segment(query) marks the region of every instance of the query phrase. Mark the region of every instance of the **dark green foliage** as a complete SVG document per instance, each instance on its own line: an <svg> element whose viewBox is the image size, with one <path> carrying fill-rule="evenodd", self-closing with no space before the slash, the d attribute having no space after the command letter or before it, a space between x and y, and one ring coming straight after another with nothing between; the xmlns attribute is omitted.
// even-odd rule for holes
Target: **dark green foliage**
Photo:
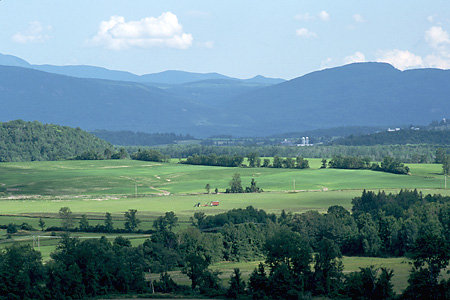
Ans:
<svg viewBox="0 0 450 300"><path fill-rule="evenodd" d="M251 152L247 154L248 162L248 166L253 168L254 167L257 165L257 159L259 158L259 154L256 152Z"/></svg>
<svg viewBox="0 0 450 300"><path fill-rule="evenodd" d="M38 226L40 227L43 232L44 230L46 225L44 220L41 218L39 218Z"/></svg>
<svg viewBox="0 0 450 300"><path fill-rule="evenodd" d="M100 153L97 152L93 150L88 150L78 155L73 158L75 160L103 160L104 158L104 156Z"/></svg>
<svg viewBox="0 0 450 300"><path fill-rule="evenodd" d="M79 222L79 230L82 231L86 232L89 231L90 227L88 220L85 214L84 213L81 217L80 221Z"/></svg>
<svg viewBox="0 0 450 300"><path fill-rule="evenodd" d="M249 205L246 209L234 209L227 212L215 215L205 216L205 214L201 212L195 213L191 221L200 229L204 229L221 227L228 223L235 224L239 224L251 222L254 223L262 223L266 224L270 221L275 222L277 217L273 214L268 214L263 210L259 210Z"/></svg>
<svg viewBox="0 0 450 300"><path fill-rule="evenodd" d="M114 246L104 238L93 240L86 240L81 242L68 236L65 236L55 252L51 254L52 260L48 265L48 276L47 288L53 299L80 298L90 297L107 294L112 292L125 293L140 291L145 287L144 272L147 268L143 257L143 253L137 248L133 248L127 243L120 242L116 240Z"/></svg>
<svg viewBox="0 0 450 300"><path fill-rule="evenodd" d="M269 292L269 281L267 275L265 271L264 263L260 263L257 268L254 269L250 276L248 283L249 294L253 296L251 297L256 300L262 299L266 298Z"/></svg>
<svg viewBox="0 0 450 300"><path fill-rule="evenodd" d="M243 193L244 191L243 187L242 187L240 175L239 173L235 173L232 178L229 184L231 188L227 189L227 193Z"/></svg>
<svg viewBox="0 0 450 300"><path fill-rule="evenodd" d="M137 210L133 209L129 209L124 215L126 220L124 224L125 230L129 232L133 232L136 230L140 223L141 222L139 218L137 218L136 213L137 215Z"/></svg>
<svg viewBox="0 0 450 300"><path fill-rule="evenodd" d="M234 224L229 223L224 225L219 231L223 238L223 258L228 261L249 261L262 259L264 255L263 249L266 237L266 227L252 223Z"/></svg>
<svg viewBox="0 0 450 300"><path fill-rule="evenodd" d="M165 155L164 155L160 152L156 150L150 149L142 151L139 148L139 151L132 154L131 158L135 160L148 161L161 162L165 162L169 160L171 156Z"/></svg>
<svg viewBox="0 0 450 300"><path fill-rule="evenodd" d="M395 299L395 294L393 291L393 287L391 280L394 274L392 270L384 268L376 269L372 266L370 267L360 268L360 272L353 272L345 276L346 278L344 290L344 293L348 298L358 300L374 300Z"/></svg>
<svg viewBox="0 0 450 300"><path fill-rule="evenodd" d="M319 243L317 251L314 257L314 269L315 293L330 296L337 295L342 287L343 279L343 265L340 260L341 256L341 252L338 247L333 241L326 238L324 238Z"/></svg>
<svg viewBox="0 0 450 300"><path fill-rule="evenodd" d="M409 172L409 167L406 166L397 159L394 158L389 156L386 156L381 163L380 170L385 172L397 174L408 174Z"/></svg>
<svg viewBox="0 0 450 300"><path fill-rule="evenodd" d="M166 212L164 216L159 217L153 222L153 226L156 230L160 231L167 230L172 231L173 227L179 226L178 225L178 218L173 211L169 212Z"/></svg>
<svg viewBox="0 0 450 300"><path fill-rule="evenodd" d="M72 212L69 207L61 207L59 211L59 216L61 220L61 226L66 232L74 226L74 221L73 217Z"/></svg>
<svg viewBox="0 0 450 300"><path fill-rule="evenodd" d="M255 179L252 178L250 187L246 187L245 189L245 193L258 193L264 191L256 185L256 183Z"/></svg>
<svg viewBox="0 0 450 300"><path fill-rule="evenodd" d="M119 151L115 153L114 152L111 156L111 159L124 159L128 157L128 153L126 151L124 147L120 147Z"/></svg>
<svg viewBox="0 0 450 300"><path fill-rule="evenodd" d="M286 291L282 288L279 281L285 279L288 285L289 290L295 286L295 291L302 293L309 288L309 282L312 275L310 265L312 258L312 250L307 240L302 236L286 227L280 227L271 232L267 238L265 243L266 257L266 264L270 267L271 275L268 281L275 280L269 285L273 288L280 289L280 298L282 294L286 295Z"/></svg>
<svg viewBox="0 0 450 300"><path fill-rule="evenodd" d="M146 240L141 247L145 258L149 265L151 272L154 273L170 271L179 266L182 265L182 256L179 250L179 246L177 236L173 233L169 231L165 230L163 231L159 231L153 234L151 238Z"/></svg>
<svg viewBox="0 0 450 300"><path fill-rule="evenodd" d="M45 273L40 252L33 250L30 245L24 245L22 246L16 245L11 246L0 250L0 299L44 299L45 293L43 286L45 283Z"/></svg>
<svg viewBox="0 0 450 300"><path fill-rule="evenodd" d="M108 212L105 213L104 227L106 232L108 233L113 232L114 228L112 219L112 215Z"/></svg>
<svg viewBox="0 0 450 300"><path fill-rule="evenodd" d="M201 255L192 253L185 256L185 266L182 270L182 273L187 275L191 281L191 288L194 290L202 281L204 275L207 269L211 262L209 257L204 257Z"/></svg>
<svg viewBox="0 0 450 300"><path fill-rule="evenodd" d="M240 297L241 296L245 295L245 285L246 287L245 281L242 280L242 276L239 268L234 268L233 273L230 278L230 282L229 280L230 285L227 291L226 296L229 298L236 299Z"/></svg>
<svg viewBox="0 0 450 300"><path fill-rule="evenodd" d="M17 225L12 223L9 223L7 226L7 232L8 234L12 234L17 233L18 229L17 230Z"/></svg>
<svg viewBox="0 0 450 300"><path fill-rule="evenodd" d="M26 122L21 120L17 120L3 123L0 122L0 162L15 161L42 161L67 159L87 152L102 153L107 149L112 149L112 145L78 128L74 129L69 127L50 124L43 124L36 121L32 122Z"/></svg>
<svg viewBox="0 0 450 300"><path fill-rule="evenodd" d="M389 156L385 156L382 161L380 167L377 163L370 164L370 158L366 157L362 158L361 157L336 155L328 162L329 168L345 169L370 169L376 171L380 171L397 174L409 174L409 167L406 166L397 159L393 158Z"/></svg>
<svg viewBox="0 0 450 300"><path fill-rule="evenodd" d="M154 280L156 281L153 282L155 291L157 292L164 293L172 293L178 290L179 286L175 283L167 272L162 272L161 274L160 272L160 277L159 281Z"/></svg>
<svg viewBox="0 0 450 300"><path fill-rule="evenodd" d="M346 156L336 155L338 156L333 156L333 158L328 162L329 168L348 169L366 169L370 168L370 158L366 157L364 158L352 156Z"/></svg>
<svg viewBox="0 0 450 300"><path fill-rule="evenodd" d="M359 146L388 145L424 144L446 145L450 144L450 130L424 130L402 129L402 130L390 132L386 131L382 132L363 135L351 135L344 138L333 140L330 144L336 145Z"/></svg>
<svg viewBox="0 0 450 300"><path fill-rule="evenodd" d="M435 161L436 149L439 147L435 145L389 145L383 146L379 145L373 146L332 146L318 145L313 147L301 147L301 153L303 157L314 158L328 158L340 155L346 156L369 157L371 161L382 161L384 157L389 156L395 157L404 163L431 163ZM179 158L185 158L197 154L198 156L214 154L218 156L224 155L231 156L238 155L245 156L250 152L258 152L261 157L296 157L299 153L298 147L289 147L273 145L257 146L253 144L246 146L215 146L193 145L170 145L157 147L159 151L164 154ZM261 167L270 167L270 159L263 158ZM130 147L126 147L130 153L138 150L138 147ZM448 153L450 153L450 146L440 146Z"/></svg>
<svg viewBox="0 0 450 300"><path fill-rule="evenodd" d="M200 155L195 154L189 157L184 161L179 162L183 164L200 165L216 166L231 167L239 167L243 163L244 157L240 155L222 155L218 156L214 153L207 155L200 154Z"/></svg>

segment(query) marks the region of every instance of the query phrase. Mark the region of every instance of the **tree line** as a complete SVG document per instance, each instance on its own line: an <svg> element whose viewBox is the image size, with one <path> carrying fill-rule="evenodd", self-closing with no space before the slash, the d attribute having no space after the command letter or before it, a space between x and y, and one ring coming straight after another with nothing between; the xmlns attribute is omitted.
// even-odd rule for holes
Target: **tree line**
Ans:
<svg viewBox="0 0 450 300"><path fill-rule="evenodd" d="M160 146L153 148L173 158L186 158L195 154L200 155L208 155L213 153L217 155L227 155L231 156L236 155L245 156L249 153L254 152L258 153L262 157L272 157L276 156L283 157L296 157L298 156L312 158L330 158L337 155L350 156L369 157L371 161L381 161L384 157L389 156L395 157L404 163L435 163L436 151L440 147L450 154L450 146L446 145L413 145L410 144L406 145L379 145L369 146L317 145L309 147L284 146L278 145L261 146L257 145L241 146L216 146L194 145L172 145ZM129 146L125 148L131 153L137 151L139 147L133 146Z"/></svg>
<svg viewBox="0 0 450 300"><path fill-rule="evenodd" d="M309 161L300 156L294 158L290 157L283 158L278 156L273 157L273 162L268 158L261 158L258 152L251 152L244 156L236 154L232 155L217 155L213 153L209 154L195 154L191 156L188 156L186 160L179 162L182 164L203 165L212 166L235 167L248 167L285 168L294 169L292 168L302 169L309 168ZM243 163L245 157L247 157L248 165Z"/></svg>
<svg viewBox="0 0 450 300"><path fill-rule="evenodd" d="M339 155L333 157L328 163L329 168L346 169L367 169L375 171L379 171L397 174L408 174L410 170L408 166L406 166L397 159L389 156L384 157L381 163L381 165L377 163L371 163L369 157L343 156ZM326 160L322 160L322 168L326 168Z"/></svg>

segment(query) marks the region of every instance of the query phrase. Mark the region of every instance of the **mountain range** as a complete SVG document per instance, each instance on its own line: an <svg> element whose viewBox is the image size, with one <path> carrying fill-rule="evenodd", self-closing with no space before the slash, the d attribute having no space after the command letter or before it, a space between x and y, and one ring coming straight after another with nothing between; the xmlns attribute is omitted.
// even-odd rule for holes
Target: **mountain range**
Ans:
<svg viewBox="0 0 450 300"><path fill-rule="evenodd" d="M86 130L104 129L111 130L126 130L146 132L172 132L204 137L216 134L231 134L235 136L261 136L285 132L291 132L343 126L390 126L410 124L421 125L448 116L450 112L450 71L437 69L421 69L401 71L386 63L357 63L318 71L287 81L258 77L248 80L241 80L214 73L206 74L172 71L140 76L128 73L87 66L40 66L41 70L14 56L1 55L0 63L0 121L19 119L79 127Z"/></svg>
<svg viewBox="0 0 450 300"><path fill-rule="evenodd" d="M268 85L280 83L286 80L278 78L267 78L260 75L244 80L226 76L218 73L196 73L172 70L152 74L138 75L124 71L111 70L101 67L82 65L75 65L57 66L45 64L46 65L37 65L31 64L20 58L10 55L0 54L0 65L14 66L33 69L50 73L81 78L89 78L146 83L153 85L160 85L183 84L191 82L206 80L230 80L241 81L256 84Z"/></svg>

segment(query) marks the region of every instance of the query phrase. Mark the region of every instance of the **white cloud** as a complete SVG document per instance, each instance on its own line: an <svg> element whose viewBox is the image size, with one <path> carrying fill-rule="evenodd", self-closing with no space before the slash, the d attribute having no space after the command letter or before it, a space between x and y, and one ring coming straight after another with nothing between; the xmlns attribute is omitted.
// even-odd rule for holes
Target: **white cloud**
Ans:
<svg viewBox="0 0 450 300"><path fill-rule="evenodd" d="M433 26L425 32L425 39L428 44L434 51L433 53L426 56L425 61L428 67L440 68L445 69L450 69L450 38L448 33L442 27L438 26Z"/></svg>
<svg viewBox="0 0 450 300"><path fill-rule="evenodd" d="M305 14L300 14L296 15L295 19L300 20L298 21L303 21L307 22L315 20L315 17L310 15L309 13L303 13Z"/></svg>
<svg viewBox="0 0 450 300"><path fill-rule="evenodd" d="M32 21L34 22L30 22L28 28L23 32L16 33L12 38L13 41L19 43L26 44L24 43L37 42L44 42L51 38L50 37L46 32L52 30L52 26L45 26L45 27L38 21Z"/></svg>
<svg viewBox="0 0 450 300"><path fill-rule="evenodd" d="M330 17L329 13L325 11L321 11L318 15L321 20L324 21L329 21Z"/></svg>
<svg viewBox="0 0 450 300"><path fill-rule="evenodd" d="M348 56L344 58L344 64L347 64L359 62L366 62L365 56L364 54L360 52L357 52L352 55Z"/></svg>
<svg viewBox="0 0 450 300"><path fill-rule="evenodd" d="M382 50L378 51L378 57L377 62L384 62L388 63L392 65L396 68L400 70L404 70L410 68L418 68L424 66L424 62L422 58L406 50L401 50L396 49L392 50L386 50L382 51Z"/></svg>
<svg viewBox="0 0 450 300"><path fill-rule="evenodd" d="M330 57L326 58L326 59L321 61L321 64L320 69L324 69L329 68L335 66L335 64L334 60Z"/></svg>
<svg viewBox="0 0 450 300"><path fill-rule="evenodd" d="M428 16L427 19L428 22L430 23L434 23L434 16Z"/></svg>
<svg viewBox="0 0 450 300"><path fill-rule="evenodd" d="M87 41L88 44L95 45L104 46L109 49L116 50L121 50L136 47L147 48L156 46L183 49L189 48L192 44L193 38L191 34L184 33L182 25L178 23L178 19L176 15L170 12L167 12L158 17L149 17L136 21L130 21L126 22L124 17L120 16L111 16L109 21L101 21L97 34L91 39Z"/></svg>
<svg viewBox="0 0 450 300"><path fill-rule="evenodd" d="M450 59L439 55L432 54L425 57L426 66L428 67L444 69L450 69Z"/></svg>
<svg viewBox="0 0 450 300"><path fill-rule="evenodd" d="M432 26L429 30L425 32L425 40L428 42L431 47L436 48L450 44L450 41L449 34L440 27L438 26Z"/></svg>
<svg viewBox="0 0 450 300"><path fill-rule="evenodd" d="M363 16L357 13L358 14L355 14L352 16L353 20L357 23L362 23L366 22L366 21Z"/></svg>
<svg viewBox="0 0 450 300"><path fill-rule="evenodd" d="M309 13L299 14L296 15L295 18L297 20L305 22L315 21L317 18L323 21L328 21L330 20L330 16L328 12L324 11L320 11L317 15L310 15Z"/></svg>
<svg viewBox="0 0 450 300"><path fill-rule="evenodd" d="M296 30L296 35L303 38L316 38L317 36L317 34L311 31L310 31L306 28L301 28Z"/></svg>

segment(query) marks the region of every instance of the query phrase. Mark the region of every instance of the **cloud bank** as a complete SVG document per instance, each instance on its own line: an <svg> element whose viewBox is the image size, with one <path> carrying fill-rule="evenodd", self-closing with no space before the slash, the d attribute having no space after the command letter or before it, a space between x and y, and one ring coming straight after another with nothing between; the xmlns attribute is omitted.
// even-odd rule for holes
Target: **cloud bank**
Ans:
<svg viewBox="0 0 450 300"><path fill-rule="evenodd" d="M193 35L184 32L181 24L179 24L177 16L170 12L166 12L157 17L149 17L136 21L125 21L125 18L121 16L111 16L109 20L100 22L97 34L86 42L94 46L102 46L112 50L122 50L137 47L141 48L160 47L164 47L180 49L187 49L192 45Z"/></svg>
<svg viewBox="0 0 450 300"><path fill-rule="evenodd" d="M47 33L47 32L52 30L52 26L45 26L45 27L38 21L32 21L34 22L30 22L28 28L23 32L16 33L16 34L11 37L14 42L24 44L29 43L44 42L50 39L50 37Z"/></svg>

